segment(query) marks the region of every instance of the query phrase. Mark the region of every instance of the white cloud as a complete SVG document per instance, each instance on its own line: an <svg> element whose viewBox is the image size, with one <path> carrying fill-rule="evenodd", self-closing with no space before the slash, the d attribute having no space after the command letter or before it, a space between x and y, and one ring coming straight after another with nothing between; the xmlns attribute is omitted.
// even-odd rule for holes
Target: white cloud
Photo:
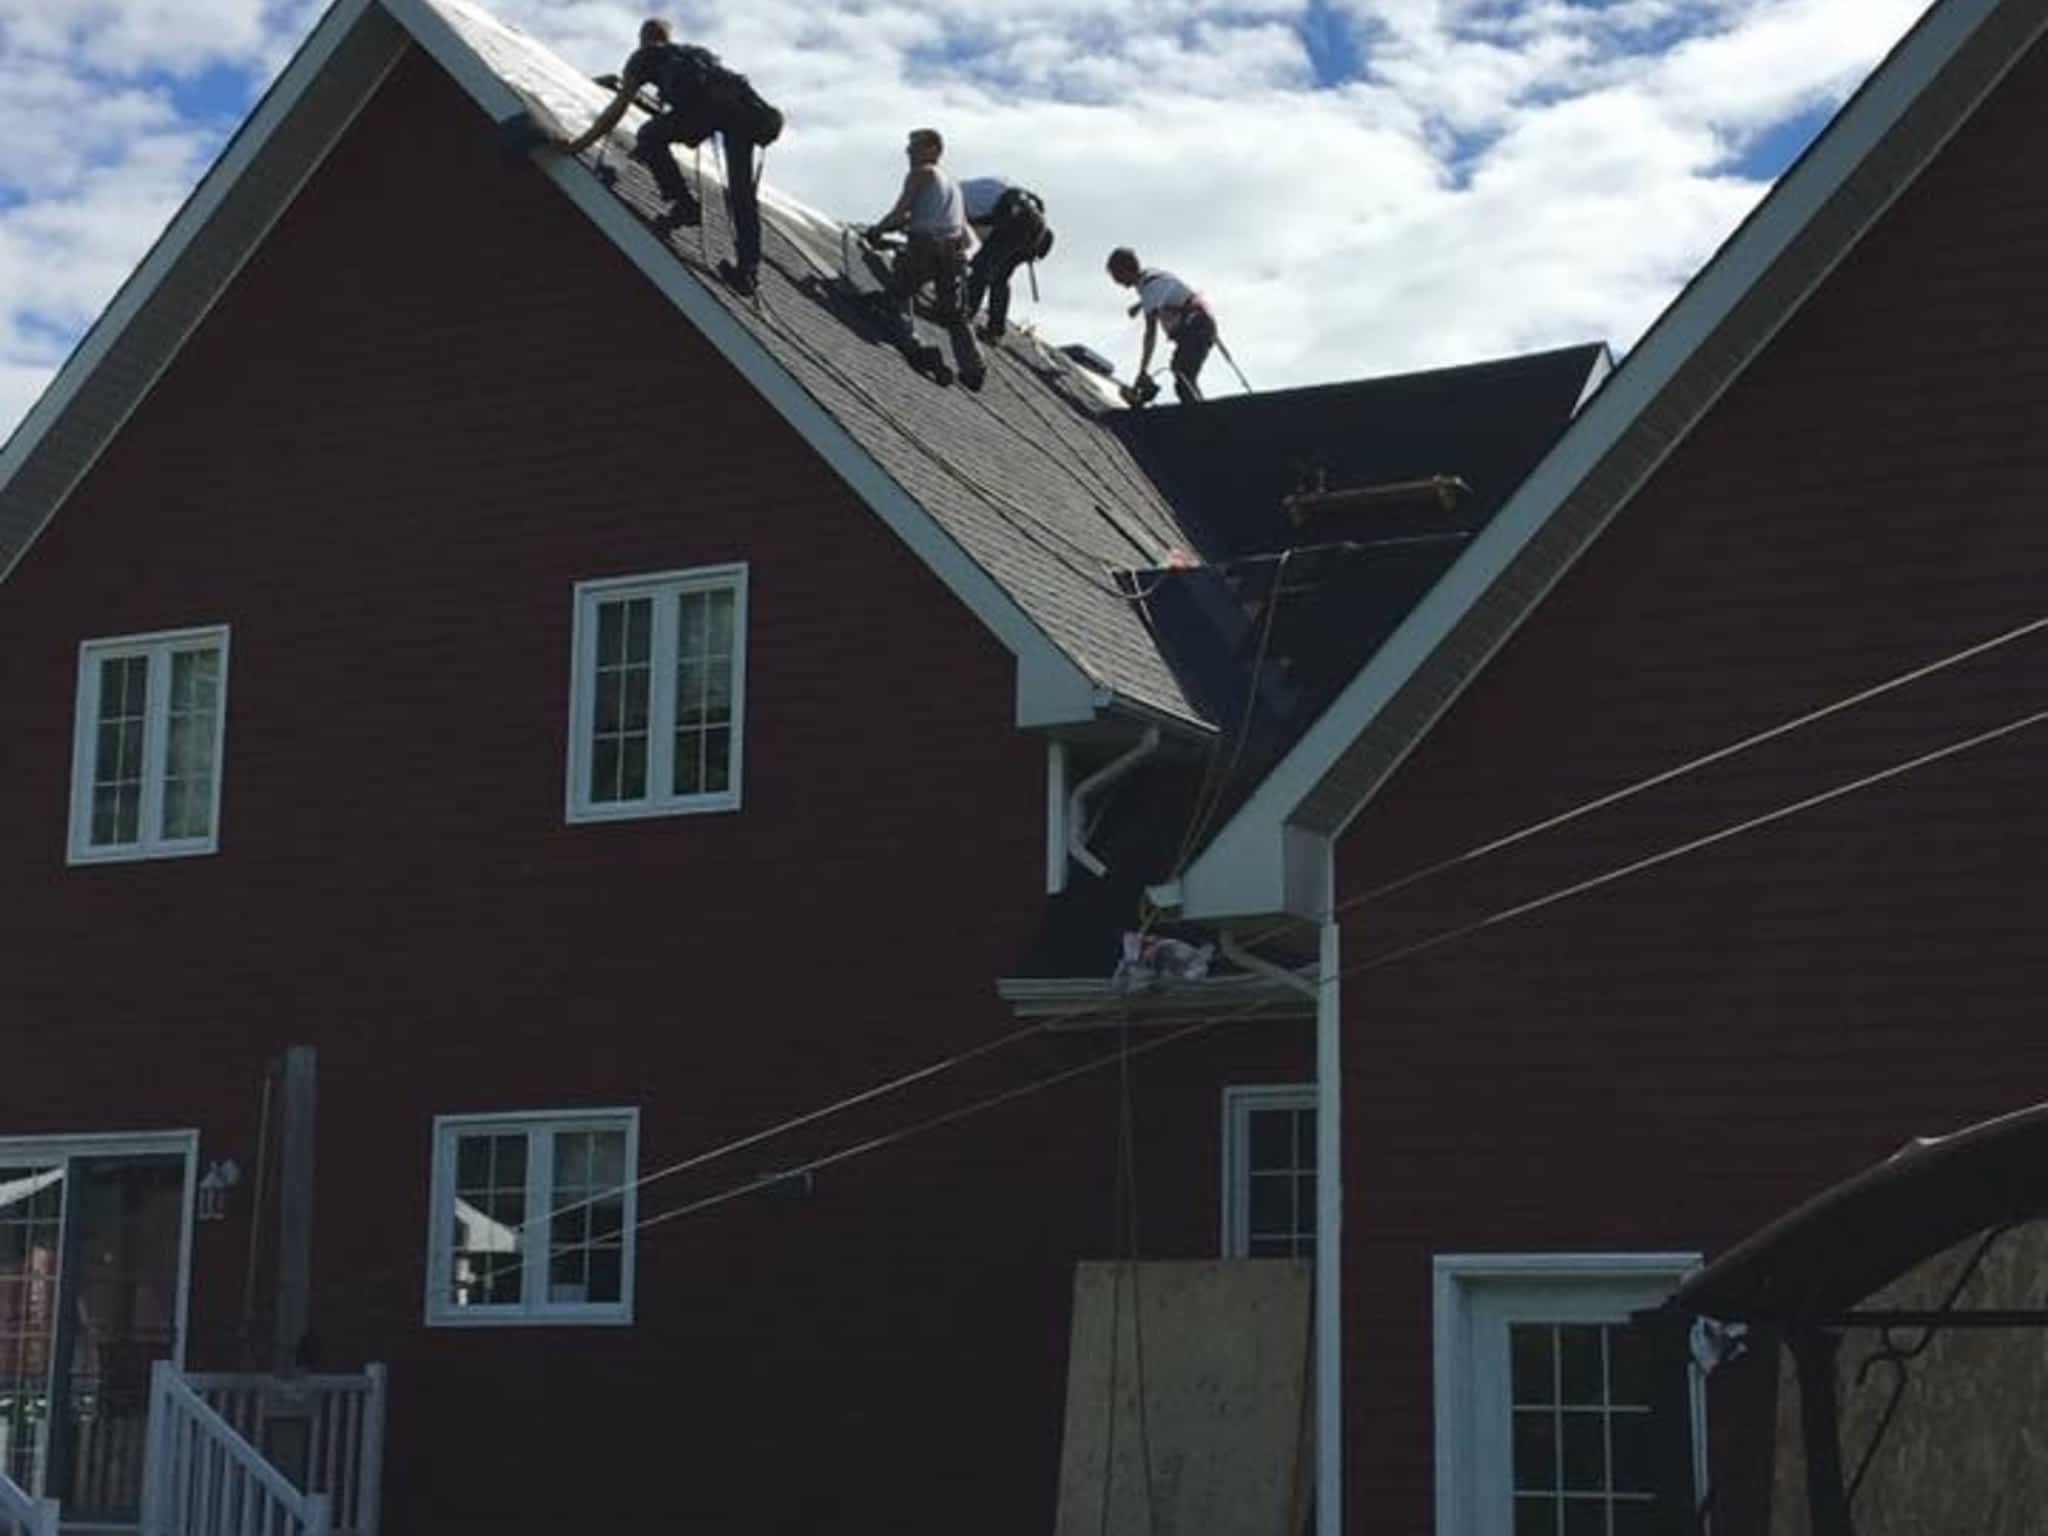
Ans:
<svg viewBox="0 0 2048 1536"><path fill-rule="evenodd" d="M678 29L721 50L789 114L790 131L769 157L770 179L810 204L850 220L874 217L893 195L903 129L924 121L946 128L956 171L1002 170L1045 194L1060 238L1034 318L1054 340L1082 339L1128 364L1137 336L1099 265L1111 244L1131 243L1210 293L1238 357L1265 388L1598 338L1628 345L1765 190L1734 170L1746 150L1779 122L1842 98L1918 15L1920 0L1313 0L1315 19L1348 26L1365 74L1338 88L1318 88L1302 31L1312 0L953 0L944 8L898 0L687 0ZM215 126L179 122L171 83L223 68L246 71L250 100L316 17L316 0L0 0L0 284L0 432L10 427L70 336L91 320L217 147ZM593 74L618 66L645 11L613 0L496 0L494 8Z"/></svg>

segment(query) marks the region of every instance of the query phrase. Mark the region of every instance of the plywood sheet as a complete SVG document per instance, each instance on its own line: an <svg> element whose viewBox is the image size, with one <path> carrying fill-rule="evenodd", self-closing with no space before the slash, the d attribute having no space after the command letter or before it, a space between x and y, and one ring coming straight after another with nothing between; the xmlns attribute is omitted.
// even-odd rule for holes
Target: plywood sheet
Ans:
<svg viewBox="0 0 2048 1536"><path fill-rule="evenodd" d="M1057 1536L1293 1536L1304 1528L1308 1517L1312 1442L1310 1374L1311 1266L1303 1260L1252 1260L1079 1265L1076 1273Z"/></svg>

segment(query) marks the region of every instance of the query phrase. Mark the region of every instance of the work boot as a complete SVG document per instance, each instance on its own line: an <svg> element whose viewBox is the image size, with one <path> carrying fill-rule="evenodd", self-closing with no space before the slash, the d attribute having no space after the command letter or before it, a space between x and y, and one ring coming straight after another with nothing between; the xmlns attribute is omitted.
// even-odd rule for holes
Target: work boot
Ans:
<svg viewBox="0 0 2048 1536"><path fill-rule="evenodd" d="M685 227L696 227L702 224L703 213L701 204L693 197L686 196L673 201L668 208L655 222L657 229L666 232Z"/></svg>
<svg viewBox="0 0 2048 1536"><path fill-rule="evenodd" d="M959 381L965 388L972 392L979 392L984 386L986 379L986 371L982 368L977 368L969 372L963 372L958 375Z"/></svg>
<svg viewBox="0 0 2048 1536"><path fill-rule="evenodd" d="M757 280L754 272L741 268L732 261L722 260L716 266L717 276L742 297L753 297L757 291Z"/></svg>
<svg viewBox="0 0 2048 1536"><path fill-rule="evenodd" d="M1006 328L986 324L978 329L977 334L982 341L991 345L1000 344L1006 334Z"/></svg>

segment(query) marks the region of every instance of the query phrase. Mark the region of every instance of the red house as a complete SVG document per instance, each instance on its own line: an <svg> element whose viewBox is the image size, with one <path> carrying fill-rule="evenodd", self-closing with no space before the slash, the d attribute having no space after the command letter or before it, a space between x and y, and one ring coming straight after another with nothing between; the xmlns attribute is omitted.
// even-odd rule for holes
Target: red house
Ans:
<svg viewBox="0 0 2048 1536"><path fill-rule="evenodd" d="M939 389L877 340L839 227L773 196L760 303L706 280L728 233L659 235L640 170L507 155L499 125L521 111L587 116L603 93L463 0L339 0L0 456L0 671L9 695L0 996L11 1052L0 1082L0 1526L50 1519L158 1533L616 1529L655 1524L783 1532L841 1523L1042 1533L1057 1494L1073 1267L1080 1258L1306 1256L1316 1242L1309 1002L1298 977L1253 957L1181 986L1109 980L1142 898L1240 799L1508 498L1606 369L1600 348L1119 421L1096 374L1029 338L1002 351L982 392ZM1355 538L1343 489L1392 483L1409 532ZM1133 1063L1110 1024L1237 1020ZM1369 453L1354 442L1361 413L1407 425Z"/></svg>
<svg viewBox="0 0 2048 1536"><path fill-rule="evenodd" d="M1700 1260L1905 1142L2038 1100L2047 1055L2037 1017L2048 964L2036 921L2048 894L2042 815L2048 452L2048 202L2026 165L2048 122L2048 7L2028 0L1941 0L1633 352L1511 499L1166 893L1183 919L1320 944L1324 1167L1321 1294L1342 1301L1318 1340L1332 1393L1339 1382L1344 1528L1448 1536L1690 1529L1653 1508L1638 1344L1625 1322ZM1696 1413L1715 1531L1770 1529L1771 1370L1737 1362L1714 1372Z"/></svg>

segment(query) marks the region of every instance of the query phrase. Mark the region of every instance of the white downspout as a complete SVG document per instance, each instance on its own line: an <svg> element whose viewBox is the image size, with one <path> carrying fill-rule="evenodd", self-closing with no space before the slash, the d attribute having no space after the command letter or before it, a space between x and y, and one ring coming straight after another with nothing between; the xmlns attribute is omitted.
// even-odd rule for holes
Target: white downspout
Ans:
<svg viewBox="0 0 2048 1536"><path fill-rule="evenodd" d="M1152 726L1135 746L1078 784L1070 794L1067 806L1067 850L1070 857L1099 878L1107 873L1107 866L1087 845L1086 805L1092 797L1122 777L1157 750L1161 739L1160 728Z"/></svg>
<svg viewBox="0 0 2048 1536"><path fill-rule="evenodd" d="M1320 941L1316 1027L1317 1194L1315 1283L1316 1503L1317 1536L1342 1536L1343 1441L1341 1415L1342 1357L1342 1272L1341 999L1340 931L1331 900L1325 899Z"/></svg>
<svg viewBox="0 0 2048 1536"><path fill-rule="evenodd" d="M1315 1474L1317 1536L1342 1536L1341 1310L1341 1004L1339 926L1333 914L1320 924L1319 958L1314 981L1248 951L1226 930L1219 946L1226 957L1244 969L1316 997L1317 1208L1314 1295L1314 1382L1316 1413ZM1330 913L1333 903L1327 892L1323 910Z"/></svg>

